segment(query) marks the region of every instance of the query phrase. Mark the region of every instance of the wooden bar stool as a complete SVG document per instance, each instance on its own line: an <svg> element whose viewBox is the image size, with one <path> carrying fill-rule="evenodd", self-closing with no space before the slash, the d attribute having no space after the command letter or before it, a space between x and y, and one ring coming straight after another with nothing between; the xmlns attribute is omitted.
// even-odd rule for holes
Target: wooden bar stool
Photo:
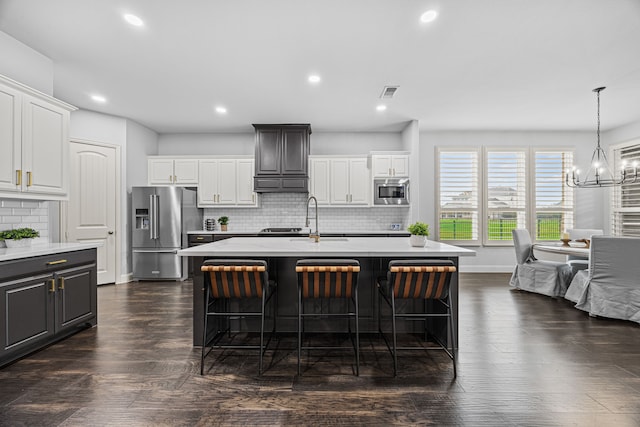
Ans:
<svg viewBox="0 0 640 427"><path fill-rule="evenodd" d="M275 281L268 279L267 262L260 260L243 260L222 259L205 261L201 267L201 271L210 274L205 274L204 301L205 307L201 362L201 376L204 371L204 358L214 349L234 348L259 349L259 376L263 371L263 356L276 329L277 296L275 299L277 288ZM246 345L234 344L231 335L231 319L240 319L249 317L260 318L260 345ZM266 305L273 299L273 327L268 343L264 344L265 315ZM242 301L251 300L260 301L260 311L249 311L231 310L231 300L237 300L239 309ZM208 317L219 318L227 322L216 321L217 331L211 339L207 339ZM228 339L222 343L225 333L229 334ZM207 346L211 347L208 352L205 351Z"/></svg>
<svg viewBox="0 0 640 427"><path fill-rule="evenodd" d="M354 352L356 364L356 375L359 375L359 356L358 297L357 282L360 266L358 260L348 259L306 259L297 261L296 268L298 279L298 344L297 348L298 364L298 375L301 375L301 350L322 349L339 349L352 347L303 346L304 318L310 318L342 317L348 319L348 330ZM351 310L348 303L344 313L304 313L304 301L310 299L322 299L332 298L350 300L353 306ZM355 319L355 340L351 333L351 318Z"/></svg>
<svg viewBox="0 0 640 427"><path fill-rule="evenodd" d="M377 283L379 299L378 303L378 328L392 356L394 376L397 376L397 350L429 349L427 347L420 346L406 347L397 347L397 329L396 320L400 318L410 320L421 320L425 322L425 341L427 328L426 322L429 318L440 317L448 318L448 332L452 348L448 349L446 344L434 337L439 345L449 356L453 362L454 377L456 377L455 332L454 334L450 289L450 283L452 275L457 270L453 262L448 260L436 260L418 259L416 260L398 260L389 262L389 269L386 277L377 278ZM391 309L392 339L391 346L382 330L381 313L381 306L383 299ZM423 312L415 312L399 311L397 304L401 300L424 300ZM430 312L428 308L430 301L436 302L446 309L446 313Z"/></svg>

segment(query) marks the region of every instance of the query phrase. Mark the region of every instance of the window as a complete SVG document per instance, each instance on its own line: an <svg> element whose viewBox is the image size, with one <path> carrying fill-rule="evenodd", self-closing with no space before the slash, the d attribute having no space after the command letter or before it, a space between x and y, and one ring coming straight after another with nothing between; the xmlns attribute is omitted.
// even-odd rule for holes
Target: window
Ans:
<svg viewBox="0 0 640 427"><path fill-rule="evenodd" d="M640 237L640 182L635 182L621 185L612 191L612 231L614 235L625 236ZM627 144L613 148L614 169L619 170L623 164L632 164L636 162L640 163L640 144L636 141L635 143Z"/></svg>
<svg viewBox="0 0 640 427"><path fill-rule="evenodd" d="M517 228L527 228L535 241L558 240L562 231L573 227L573 216L574 208L573 189L564 185L564 171L571 168L573 163L573 152L567 149L485 147L482 156L479 148L442 148L437 148L437 183L439 207L437 213L439 240L457 244L477 245L481 242L485 245L512 245L512 229Z"/></svg>
<svg viewBox="0 0 640 427"><path fill-rule="evenodd" d="M534 226L531 237L539 241L560 240L562 231L573 228L573 217L574 207L573 188L566 186L564 180L564 172L571 169L573 165L573 153L564 151L536 151L534 170L535 178L534 197L535 201Z"/></svg>
<svg viewBox="0 0 640 427"><path fill-rule="evenodd" d="M439 178L438 195L439 202L438 227L440 239L465 244L479 243L479 163L479 151L476 149L464 150L456 150L439 151L438 174Z"/></svg>
<svg viewBox="0 0 640 427"><path fill-rule="evenodd" d="M526 151L486 149L485 154L486 173L485 186L486 202L485 244L512 240L512 228L526 228L527 215L526 208L527 193L526 172Z"/></svg>

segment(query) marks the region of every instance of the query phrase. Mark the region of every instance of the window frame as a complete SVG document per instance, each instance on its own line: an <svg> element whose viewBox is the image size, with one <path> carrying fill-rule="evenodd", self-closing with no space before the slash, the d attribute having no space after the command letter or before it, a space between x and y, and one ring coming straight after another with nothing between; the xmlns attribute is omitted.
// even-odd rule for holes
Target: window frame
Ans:
<svg viewBox="0 0 640 427"><path fill-rule="evenodd" d="M524 153L524 208L522 208L524 215L524 223L526 228L530 230L530 214L529 210L530 200L530 185L529 180L530 174L529 147L495 146L485 146L483 149L483 166L484 172L482 181L484 197L481 204L483 217L484 221L482 225L483 229L483 246L494 247L513 246L513 239L503 240L489 240L489 214L495 210L490 209L488 200L489 192L488 183L489 185L489 172L488 157L491 152L516 153Z"/></svg>
<svg viewBox="0 0 640 427"><path fill-rule="evenodd" d="M440 165L440 154L443 152L466 152L475 153L477 161L478 173L477 179L478 205L475 211L478 217L478 234L477 239L463 240L446 240L446 243L461 246L481 246L483 237L482 222L482 207L484 196L482 191L483 187L481 183L483 174L482 155L480 147L474 146L441 147L437 145L436 150L436 160L435 168L436 180L435 193L436 221L435 234L438 240L440 239L440 217L442 213L440 199L441 194Z"/></svg>
<svg viewBox="0 0 640 427"><path fill-rule="evenodd" d="M617 216L620 214L636 214L640 217L640 206L636 207L622 207L622 186L615 186L610 193L610 204L611 208L609 217L611 234L616 236L639 237L634 234L622 234L622 230L619 229ZM635 139L625 142L609 146L609 157L612 161L612 167L616 172L620 167L617 151L620 151L637 147L640 149L640 139ZM638 182L630 185L639 186Z"/></svg>
<svg viewBox="0 0 640 427"><path fill-rule="evenodd" d="M441 152L475 152L478 160L478 172L477 189L479 198L477 211L478 217L478 239L470 240L445 240L444 243L461 246L513 247L513 239L488 241L488 216L491 211L488 206L488 153L492 151L507 152L523 152L525 157L524 161L525 199L524 213L525 217L525 226L529 231L534 243L550 241L537 239L536 226L537 215L536 198L536 183L535 179L536 165L536 156L537 152L560 153L571 153L571 161L574 165L575 157L575 147L567 146L554 147L544 146L510 146L491 145L487 146L436 146L435 183L435 217L436 221L435 232L436 238L440 241L440 223L442 211L440 197L441 183L440 174L441 160ZM563 212L570 211L571 215L572 226L567 228L572 228L576 220L576 200L575 193L572 188L572 199L569 208L561 208ZM566 171L561 171L562 177Z"/></svg>

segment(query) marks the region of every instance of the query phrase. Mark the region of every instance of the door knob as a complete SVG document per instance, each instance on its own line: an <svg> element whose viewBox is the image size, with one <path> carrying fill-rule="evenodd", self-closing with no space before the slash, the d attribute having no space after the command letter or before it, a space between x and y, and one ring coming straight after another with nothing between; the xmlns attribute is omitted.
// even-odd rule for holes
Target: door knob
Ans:
<svg viewBox="0 0 640 427"><path fill-rule="evenodd" d="M113 235L115 233L112 231L108 231L109 236L110 235Z"/></svg>

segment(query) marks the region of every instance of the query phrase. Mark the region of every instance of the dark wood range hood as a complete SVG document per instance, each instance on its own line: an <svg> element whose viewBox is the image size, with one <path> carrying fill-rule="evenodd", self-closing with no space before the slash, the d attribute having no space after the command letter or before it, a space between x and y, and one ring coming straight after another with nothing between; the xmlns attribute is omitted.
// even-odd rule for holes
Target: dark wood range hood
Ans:
<svg viewBox="0 0 640 427"><path fill-rule="evenodd" d="M309 185L308 162L311 129L310 124L253 124L256 132L255 163L254 190L259 193L269 192L274 193L308 192Z"/></svg>

